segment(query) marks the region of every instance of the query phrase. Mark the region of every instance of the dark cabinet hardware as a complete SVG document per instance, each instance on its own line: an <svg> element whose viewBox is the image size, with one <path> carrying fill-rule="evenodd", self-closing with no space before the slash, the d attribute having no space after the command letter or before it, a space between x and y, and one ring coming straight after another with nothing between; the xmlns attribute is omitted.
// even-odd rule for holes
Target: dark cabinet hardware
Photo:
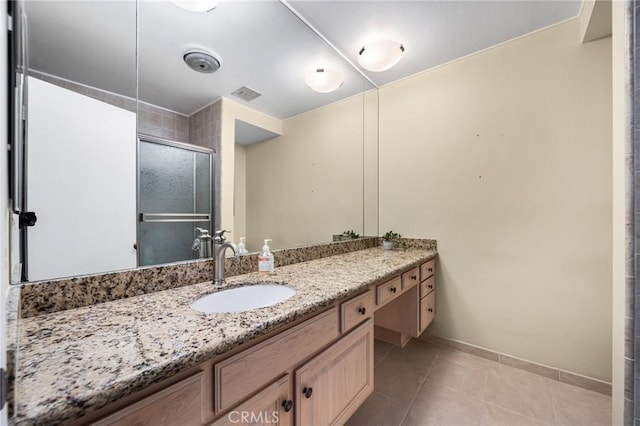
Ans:
<svg viewBox="0 0 640 426"><path fill-rule="evenodd" d="M302 392L307 399L311 397L313 392L311 387L304 387L302 391Z"/></svg>
<svg viewBox="0 0 640 426"><path fill-rule="evenodd" d="M367 314L366 313L366 308L364 307L360 307L358 310L359 313L363 315Z"/></svg>
<svg viewBox="0 0 640 426"><path fill-rule="evenodd" d="M291 400L284 400L282 403L282 407L283 407L285 412L288 412L292 410L293 406L293 401Z"/></svg>

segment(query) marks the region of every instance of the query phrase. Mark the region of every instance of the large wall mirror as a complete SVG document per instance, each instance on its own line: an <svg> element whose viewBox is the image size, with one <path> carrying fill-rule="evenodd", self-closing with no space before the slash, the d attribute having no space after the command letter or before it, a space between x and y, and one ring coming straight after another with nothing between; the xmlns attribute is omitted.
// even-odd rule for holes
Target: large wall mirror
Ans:
<svg viewBox="0 0 640 426"><path fill-rule="evenodd" d="M229 228L229 239L235 242L245 236L248 251L257 251L265 238L273 239L273 249L332 241L332 236L350 229L361 235L377 235L377 94L373 86L283 4L277 1L252 2L222 1L212 11L196 12L184 9L176 2L29 1L25 5L27 24L27 124L24 210L36 212L36 226L21 228L24 266L14 263L14 281L32 281L111 271L192 259L199 255L191 246L200 229ZM314 91L305 81L308 74L337 71L343 84L329 93Z"/></svg>

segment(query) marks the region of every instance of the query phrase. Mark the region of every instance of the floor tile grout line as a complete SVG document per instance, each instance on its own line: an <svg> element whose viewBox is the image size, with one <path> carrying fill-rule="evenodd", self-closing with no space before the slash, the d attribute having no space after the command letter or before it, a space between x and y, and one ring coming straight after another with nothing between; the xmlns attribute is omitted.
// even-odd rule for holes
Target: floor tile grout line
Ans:
<svg viewBox="0 0 640 426"><path fill-rule="evenodd" d="M426 382L428 377L441 353L442 349L439 348L435 358L434 358L433 362L427 371L427 372L421 382L419 387L407 408L398 426L402 426L406 419L408 414L413 406L418 395L423 388Z"/></svg>
<svg viewBox="0 0 640 426"><path fill-rule="evenodd" d="M530 416L525 414L506 407L496 402L485 400L483 397L483 402L490 405L494 406L519 416L536 422L542 425L553 426L557 424L555 416L555 411L553 408L553 400L552 403L552 409L554 418L553 419L553 424L549 424L549 423L539 419ZM549 391L548 383L546 384Z"/></svg>
<svg viewBox="0 0 640 426"><path fill-rule="evenodd" d="M549 380L551 380L547 378L546 380L546 384L549 396L551 402L553 417L554 425L558 425L558 420L556 412L555 399L552 394L550 385Z"/></svg>
<svg viewBox="0 0 640 426"><path fill-rule="evenodd" d="M483 402L485 403L492 406L524 418L546 426L554 426L556 422L555 421L555 417L554 420L554 425L552 425L538 419L536 419L513 410L513 409L506 408L494 402L484 401Z"/></svg>
<svg viewBox="0 0 640 426"><path fill-rule="evenodd" d="M487 372L487 377L485 383L485 388L482 395L482 402L507 411L527 419L543 424L547 423L539 419L533 418L523 413L518 412L512 409L504 407L496 402L491 402L485 399L488 382L490 378L491 373ZM555 409L553 403L553 398L551 397L551 393L549 385L549 378L544 378L548 394L550 399L552 403L553 420L553 425L548 426L552 426L558 423L555 415ZM489 362L494 363L500 365L504 365L497 361L487 360ZM498 373L498 380L500 377L500 373Z"/></svg>

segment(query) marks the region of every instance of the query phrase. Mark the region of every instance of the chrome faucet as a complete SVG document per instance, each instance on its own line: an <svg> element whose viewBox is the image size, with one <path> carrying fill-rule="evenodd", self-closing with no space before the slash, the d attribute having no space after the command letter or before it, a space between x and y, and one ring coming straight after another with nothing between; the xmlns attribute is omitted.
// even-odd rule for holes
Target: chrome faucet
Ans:
<svg viewBox="0 0 640 426"><path fill-rule="evenodd" d="M231 232L226 230L219 230L214 232L213 245L213 254L215 263L215 267L213 285L221 285L224 283L225 261L225 254L227 249L229 248L233 251L235 256L240 255L236 245L232 243L226 242L224 235L225 232Z"/></svg>

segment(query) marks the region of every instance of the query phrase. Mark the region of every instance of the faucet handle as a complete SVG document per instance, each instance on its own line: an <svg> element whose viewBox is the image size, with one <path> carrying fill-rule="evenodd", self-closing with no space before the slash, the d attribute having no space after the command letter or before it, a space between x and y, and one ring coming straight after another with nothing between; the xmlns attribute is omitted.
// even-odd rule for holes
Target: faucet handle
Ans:
<svg viewBox="0 0 640 426"><path fill-rule="evenodd" d="M217 240L221 241L225 241L224 233L227 232L232 232L228 230L218 230L214 232L214 238Z"/></svg>

